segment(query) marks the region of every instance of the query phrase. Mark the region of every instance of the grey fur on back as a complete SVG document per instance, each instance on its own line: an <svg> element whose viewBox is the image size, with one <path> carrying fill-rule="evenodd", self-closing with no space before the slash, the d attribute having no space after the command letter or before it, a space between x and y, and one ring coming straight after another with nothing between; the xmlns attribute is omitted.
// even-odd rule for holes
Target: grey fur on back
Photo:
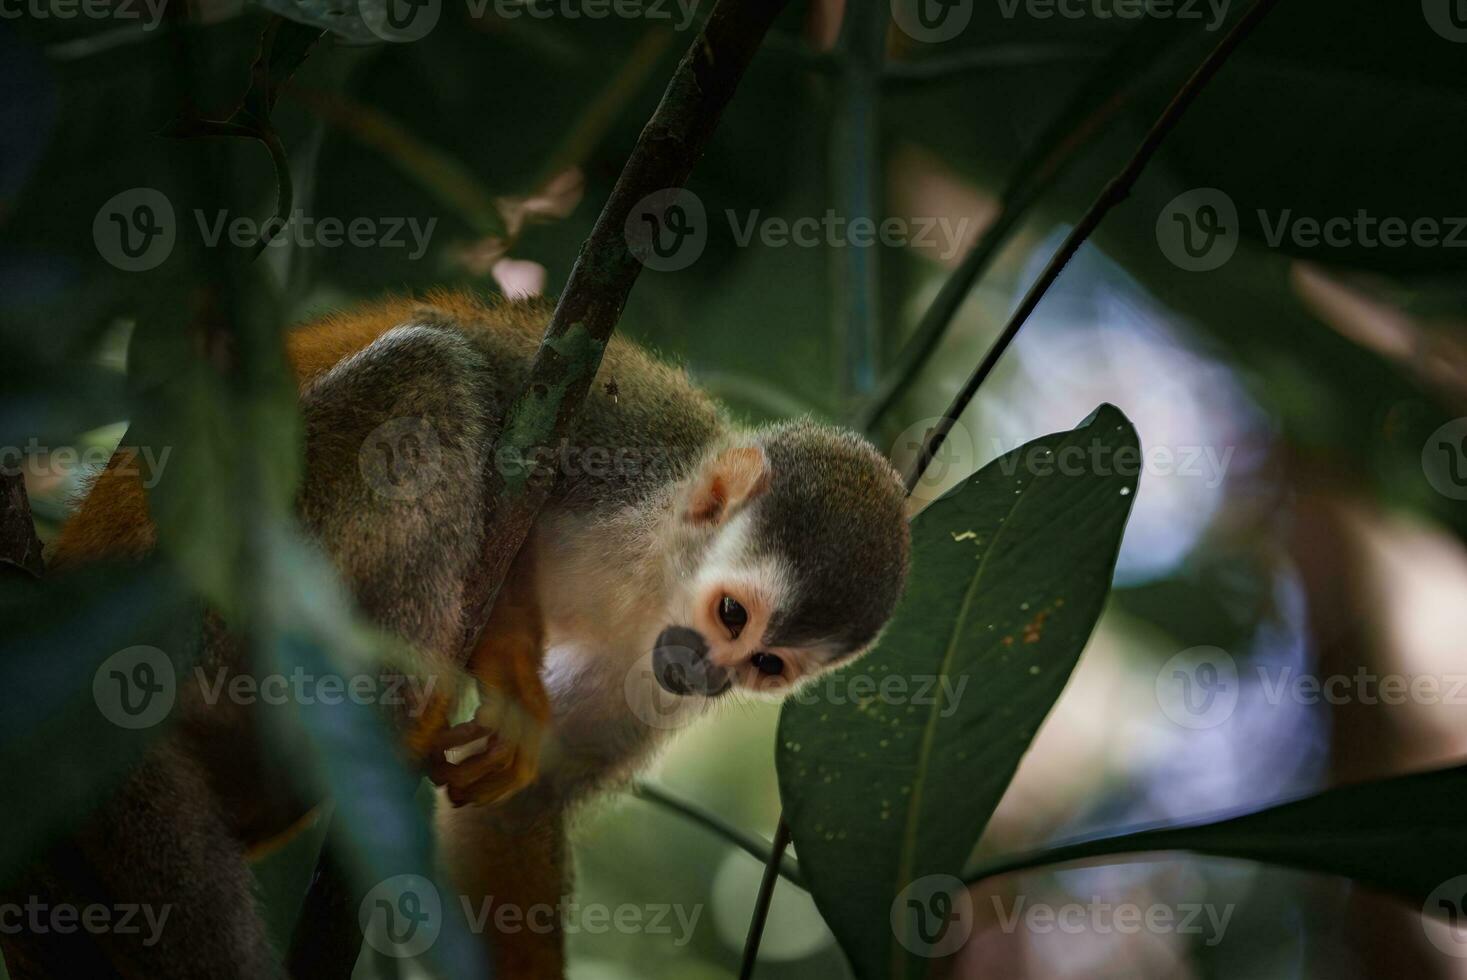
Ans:
<svg viewBox="0 0 1467 980"><path fill-rule="evenodd" d="M708 395L693 385L686 373L617 335L607 345L599 372L586 397L569 446L555 461L556 480L549 503L577 510L636 503L673 480L687 476L710 447L731 428L725 412ZM531 329L459 316L456 320L427 306L421 311L419 324L454 330L473 346L492 368L489 382L496 405L507 406L526 383L544 324ZM531 306L549 317L549 306Z"/></svg>

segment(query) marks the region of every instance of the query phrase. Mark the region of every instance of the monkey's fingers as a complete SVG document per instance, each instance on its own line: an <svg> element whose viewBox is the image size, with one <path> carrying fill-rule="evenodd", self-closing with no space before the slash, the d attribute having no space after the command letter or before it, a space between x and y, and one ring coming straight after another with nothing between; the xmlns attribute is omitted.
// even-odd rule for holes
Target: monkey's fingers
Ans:
<svg viewBox="0 0 1467 980"><path fill-rule="evenodd" d="M520 745L510 749L500 768L486 772L482 777L472 782L463 789L460 799L455 799L454 793L450 790L450 800L459 806L465 803L496 804L504 801L530 786L538 776L538 764L535 756Z"/></svg>
<svg viewBox="0 0 1467 980"><path fill-rule="evenodd" d="M434 735L429 745L425 760L428 775L431 781L438 785L446 785L447 780L469 759L489 752L500 740L475 722L470 721L453 726Z"/></svg>
<svg viewBox="0 0 1467 980"><path fill-rule="evenodd" d="M536 766L532 757L520 747L496 741L489 750L457 764L449 764L439 770L450 802L457 807L467 804L492 804L500 802L520 791L532 782L536 773Z"/></svg>

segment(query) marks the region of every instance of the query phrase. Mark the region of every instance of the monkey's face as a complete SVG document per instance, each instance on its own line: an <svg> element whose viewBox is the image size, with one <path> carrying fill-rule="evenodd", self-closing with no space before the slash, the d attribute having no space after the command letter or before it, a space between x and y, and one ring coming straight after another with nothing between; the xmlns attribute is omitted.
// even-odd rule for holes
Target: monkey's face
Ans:
<svg viewBox="0 0 1467 980"><path fill-rule="evenodd" d="M662 687L673 694L716 697L735 689L780 696L796 685L867 650L889 618L904 583L910 546L900 481L894 470L865 440L851 434L801 421L756 432L753 445L724 450L707 462L681 498L679 518L691 532L708 536L693 574L677 585L668 625L658 635L653 652L654 673Z"/></svg>
<svg viewBox="0 0 1467 980"><path fill-rule="evenodd" d="M832 651L771 642L773 622L791 602L789 567L773 557L747 560L752 520L740 516L720 536L695 577L685 585L675 624L664 628L657 638L653 654L654 674L662 688L674 694L716 697L735 689L777 695L827 662Z"/></svg>

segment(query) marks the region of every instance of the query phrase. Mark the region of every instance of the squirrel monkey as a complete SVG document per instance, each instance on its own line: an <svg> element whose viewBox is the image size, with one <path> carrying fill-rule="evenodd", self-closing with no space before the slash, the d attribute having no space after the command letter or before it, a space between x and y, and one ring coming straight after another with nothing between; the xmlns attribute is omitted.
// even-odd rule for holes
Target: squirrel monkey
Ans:
<svg viewBox="0 0 1467 980"><path fill-rule="evenodd" d="M858 435L804 421L741 430L680 371L620 338L612 339L567 451L553 459L554 484L468 666L486 698L474 721L451 725L448 698L437 692L403 724L403 742L440 787L440 855L453 886L476 901L555 908L567 885L561 827L566 807L635 773L672 731L738 691L773 696L866 650L889 618L903 586L910 553L901 480L884 458ZM543 304L495 302L442 292L423 304L393 299L312 322L288 334L287 348L300 385L307 465L298 504L304 526L333 561L364 614L441 665L453 663L462 633L459 595L482 541L482 466L506 406L524 383L551 308ZM316 805L262 745L258 705L205 704L192 681L180 683L176 726L66 847L66 860L46 860L30 884L60 900L170 904L174 917L153 946L133 936L6 936L11 976L264 977L281 975L252 898L248 852L287 831ZM155 543L144 491L122 448L55 541L52 565L146 554ZM501 977L555 977L562 973L559 929L489 934ZM372 453L418 448L405 491L373 479ZM222 626L210 623L202 659L242 674L252 669Z"/></svg>

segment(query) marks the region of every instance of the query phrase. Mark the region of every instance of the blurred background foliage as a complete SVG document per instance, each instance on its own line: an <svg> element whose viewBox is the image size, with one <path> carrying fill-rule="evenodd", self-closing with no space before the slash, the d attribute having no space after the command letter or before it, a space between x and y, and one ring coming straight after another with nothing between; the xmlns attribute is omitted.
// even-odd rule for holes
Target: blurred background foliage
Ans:
<svg viewBox="0 0 1467 980"><path fill-rule="evenodd" d="M992 853L1150 820L1176 820L1459 758L1467 747L1462 704L1305 704L1270 698L1250 670L1448 676L1464 669L1467 508L1431 488L1421 462L1429 433L1467 411L1467 290L1461 247L1272 247L1257 215L1467 217L1464 47L1435 32L1417 3L1285 0L1205 92L1135 188L1051 291L918 495L930 499L986 461L1040 433L1068 427L1103 400L1122 407L1148 447L1201 454L1201 473L1145 472L1109 606L1075 676L1006 795L982 847ZM855 249L739 245L724 212L791 219L849 211L868 187L879 215L961 222L964 250L1001 211L1003 190L1076 107L1106 105L1105 117L1013 230L925 366L871 432L898 459L908 459L1059 239L1218 36L1196 21L1004 16L1001 3L974 2L969 28L938 45L887 30L875 96L850 82L850 54L837 46L841 0L794 2L761 52L690 183L711 217L705 252L684 271L643 273L621 322L624 333L677 358L749 421L802 413L849 420L902 348L962 251L918 247ZM447 0L435 30L411 44L320 43L281 97L272 118L289 153L297 206L314 218L436 221L428 248L274 246L243 290L285 322L387 292L454 284L485 291L555 292L691 33L661 19L474 16ZM157 310L189 310L204 259L189 250L147 277L114 269L93 244L93 221L104 201L135 186L163 189L178 209L268 217L276 190L268 153L256 142L160 136L188 104L215 118L240 100L268 13L227 0L205 0L191 8L187 44L145 19L62 17L45 4L0 24L0 446L26 447L28 484L43 537L52 535L88 474L64 450L91 447L98 463L156 393L124 379L131 332ZM1156 859L1119 868L1034 874L984 885L977 933L953 966L959 976L1448 977L1465 971L1429 945L1417 914L1337 880L1216 859ZM572 933L575 977L726 977L737 960L760 868L750 857L646 801L623 795L599 804L576 828L580 901L702 907L688 944L653 935ZM772 706L744 704L681 737L650 779L752 831L766 834L778 815ZM1214 946L1177 936L1011 935L985 914L991 892L1059 903L1068 897L1237 903L1229 935ZM1239 207L1243 242L1232 262L1205 274L1180 271L1157 247L1156 222L1167 201L1197 186L1223 189ZM1159 707L1154 688L1162 664L1197 644L1228 650L1245 679L1237 711L1213 728L1178 726ZM807 895L781 887L762 948L760 977L844 976L846 965ZM261 870L279 922L313 860L308 840ZM853 104L877 120L869 160L848 136ZM852 329L856 290L874 299L875 345Z"/></svg>

